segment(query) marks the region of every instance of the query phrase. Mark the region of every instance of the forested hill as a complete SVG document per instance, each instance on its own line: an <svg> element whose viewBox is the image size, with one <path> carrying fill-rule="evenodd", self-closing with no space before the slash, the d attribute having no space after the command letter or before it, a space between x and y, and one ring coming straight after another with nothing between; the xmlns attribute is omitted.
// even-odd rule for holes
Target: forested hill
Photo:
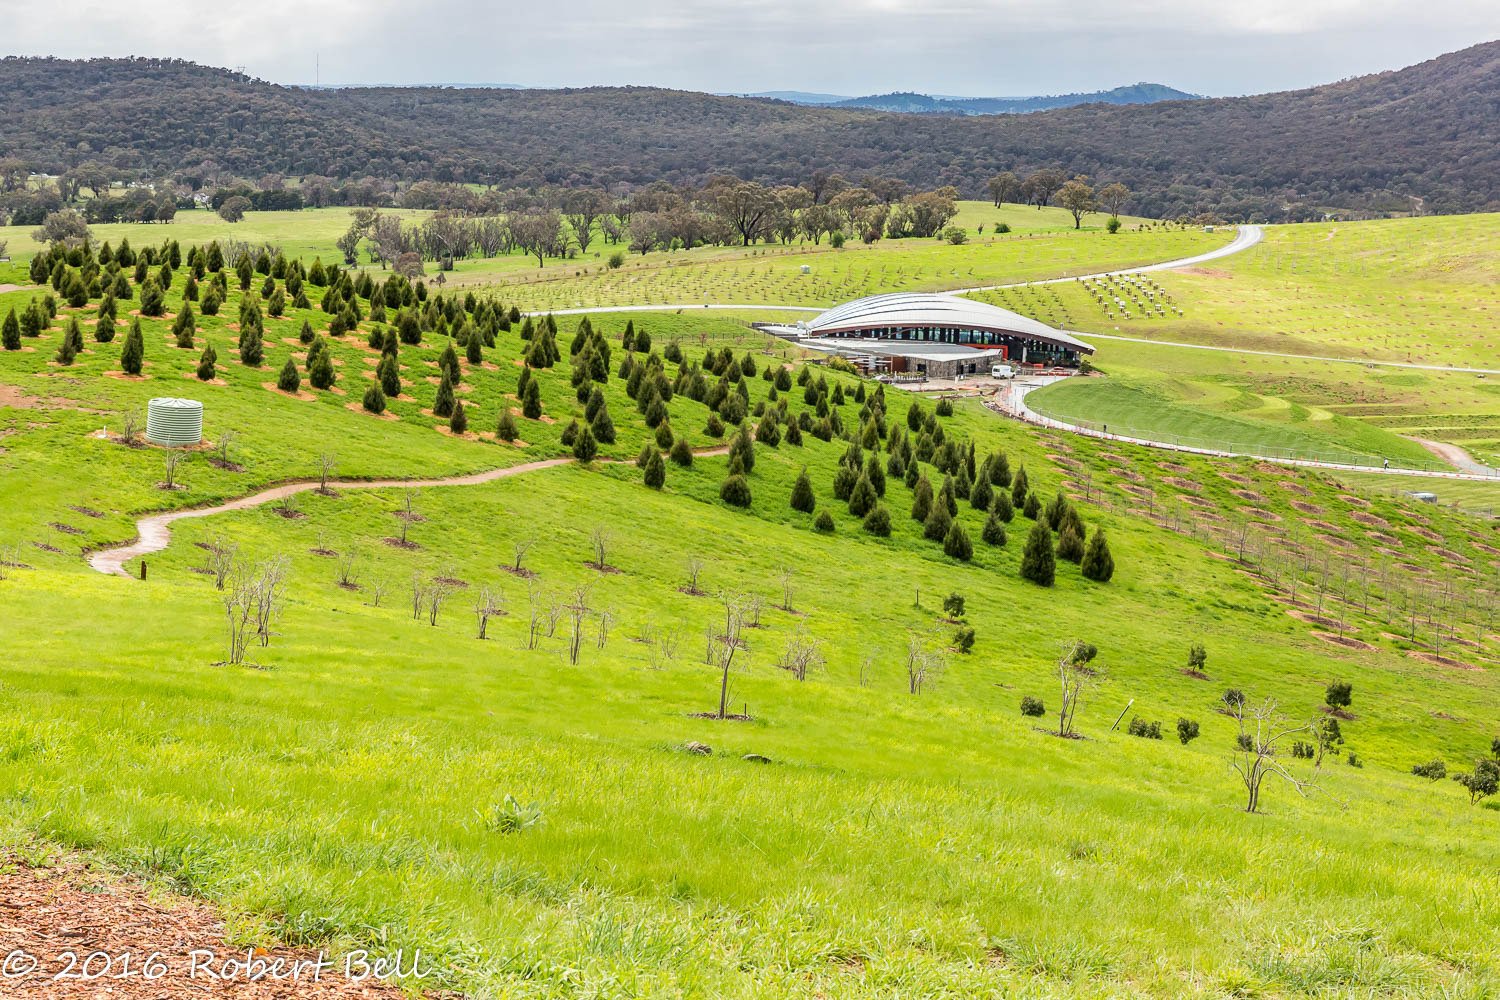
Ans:
<svg viewBox="0 0 1500 1000"><path fill-rule="evenodd" d="M923 187L950 184L981 197L987 177L1053 166L1104 183L1121 180L1135 192L1132 211L1169 216L1213 210L1229 218L1307 218L1325 210L1406 211L1417 197L1428 212L1500 209L1500 42L1491 42L1400 70L1304 90L1258 96L1121 106L1092 105L1004 117L913 116L643 88L552 90L397 88L316 90L282 87L180 61L0 59L0 153L52 174L91 159L149 177L184 176L204 161L249 178L267 174L455 180L522 186L534 184L690 182L723 172L774 183L803 181L816 170L893 176Z"/></svg>
<svg viewBox="0 0 1500 1000"><path fill-rule="evenodd" d="M941 98L924 94L905 92L851 98L832 102L795 102L800 103L818 103L828 107L855 108L909 113L974 115L1017 114L1096 103L1113 104L1143 104L1171 100L1193 100L1196 95L1158 84L1140 83L1098 92L1012 98Z"/></svg>

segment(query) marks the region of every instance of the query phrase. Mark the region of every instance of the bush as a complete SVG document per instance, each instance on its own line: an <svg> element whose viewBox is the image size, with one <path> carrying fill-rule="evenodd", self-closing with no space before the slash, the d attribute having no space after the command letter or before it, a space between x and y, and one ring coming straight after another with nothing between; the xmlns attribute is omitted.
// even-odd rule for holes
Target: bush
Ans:
<svg viewBox="0 0 1500 1000"><path fill-rule="evenodd" d="M848 498L848 507L850 514L856 517L863 517L876 507L878 500L877 495L867 476L860 474Z"/></svg>
<svg viewBox="0 0 1500 1000"><path fill-rule="evenodd" d="M666 467L658 450L652 449L643 470L643 481L646 486L653 489L661 489L665 483Z"/></svg>
<svg viewBox="0 0 1500 1000"><path fill-rule="evenodd" d="M321 390L325 390L331 388L337 379L331 361L330 352L326 349L319 353L309 372L309 380L314 387Z"/></svg>
<svg viewBox="0 0 1500 1000"><path fill-rule="evenodd" d="M1178 718L1176 729L1179 740L1185 746L1199 736L1199 725L1197 721L1184 718Z"/></svg>
<svg viewBox="0 0 1500 1000"><path fill-rule="evenodd" d="M952 620L962 620L965 614L966 600L961 594L952 593L943 600L942 606L945 614Z"/></svg>
<svg viewBox="0 0 1500 1000"><path fill-rule="evenodd" d="M1045 708L1044 704L1041 700L1031 696L1023 696L1020 703L1020 710L1022 715L1029 717L1042 717L1045 713Z"/></svg>
<svg viewBox="0 0 1500 1000"><path fill-rule="evenodd" d="M752 498L750 486L745 476L741 474L731 474L726 478L721 486L720 495L722 500L729 505L742 508L746 508L750 506Z"/></svg>
<svg viewBox="0 0 1500 1000"><path fill-rule="evenodd" d="M939 399L936 405L935 410L936 415L940 417L945 417L952 416L954 411L952 403L950 399L944 397Z"/></svg>
<svg viewBox="0 0 1500 1000"><path fill-rule="evenodd" d="M1128 727L1128 733L1133 736L1158 740L1162 739L1161 727L1158 721L1147 722L1137 717L1133 717Z"/></svg>
<svg viewBox="0 0 1500 1000"><path fill-rule="evenodd" d="M508 407L502 407L502 411L498 420L496 433L497 439L508 442L516 441L518 434L515 419Z"/></svg>
<svg viewBox="0 0 1500 1000"><path fill-rule="evenodd" d="M816 505L815 497L806 467L803 468L792 488L790 500L791 509L806 513L812 513Z"/></svg>
<svg viewBox="0 0 1500 1000"><path fill-rule="evenodd" d="M1238 689L1227 689L1221 697L1221 701L1230 711L1236 711L1244 705L1246 699L1242 691Z"/></svg>
<svg viewBox="0 0 1500 1000"><path fill-rule="evenodd" d="M278 376L277 386L282 392L295 393L299 391L301 382L300 374L292 358L288 357Z"/></svg>
<svg viewBox="0 0 1500 1000"><path fill-rule="evenodd" d="M1335 681L1328 685L1325 695L1325 701L1328 706L1337 709L1347 708L1352 702L1352 683L1345 681Z"/></svg>
<svg viewBox="0 0 1500 1000"><path fill-rule="evenodd" d="M954 521L951 525L944 539L944 551L946 555L964 561L972 560L973 550L972 543L966 531L960 522Z"/></svg>
<svg viewBox="0 0 1500 1000"><path fill-rule="evenodd" d="M885 505L877 503L864 518L863 527L865 531L878 537L889 537L891 530L891 520L889 512Z"/></svg>
<svg viewBox="0 0 1500 1000"><path fill-rule="evenodd" d="M1080 562L1084 554L1084 543L1082 538L1071 521L1064 523L1060 532L1057 537L1056 548L1056 554L1058 558L1071 562Z"/></svg>
<svg viewBox="0 0 1500 1000"><path fill-rule="evenodd" d="M1121 225L1119 218L1113 216L1106 222L1106 229L1108 233L1113 234L1117 233Z"/></svg>
<svg viewBox="0 0 1500 1000"><path fill-rule="evenodd" d="M955 631L951 647L957 652L963 654L971 653L976 637L975 628L966 626L959 628Z"/></svg>
<svg viewBox="0 0 1500 1000"><path fill-rule="evenodd" d="M373 382L364 393L362 405L365 410L376 415L383 413L386 408L386 398L379 382Z"/></svg>
<svg viewBox="0 0 1500 1000"><path fill-rule="evenodd" d="M132 324L124 342L120 358L121 369L124 374L131 375L138 375L142 372L144 353L144 339L138 318Z"/></svg>
<svg viewBox="0 0 1500 1000"><path fill-rule="evenodd" d="M1313 759L1316 755L1316 748L1314 744L1303 741L1294 741L1292 748L1292 757L1300 759ZM1250 749L1254 746L1247 733L1241 735L1241 749Z"/></svg>
<svg viewBox="0 0 1500 1000"><path fill-rule="evenodd" d="M449 420L449 428L452 435L460 436L466 433L468 428L468 421L466 411L461 401L457 401Z"/></svg>
<svg viewBox="0 0 1500 1000"><path fill-rule="evenodd" d="M573 454L576 460L582 463L589 463L596 457L598 450L597 440L588 426L584 425L580 429L573 444ZM660 454L653 451L656 463L660 464ZM650 466L648 462L648 470Z"/></svg>
<svg viewBox="0 0 1500 1000"><path fill-rule="evenodd" d="M998 222L993 229L993 233L998 234L1007 234L1011 232L1011 229L1007 223L1003 222Z"/></svg>
<svg viewBox="0 0 1500 1000"><path fill-rule="evenodd" d="M1446 764L1440 759L1436 759L1424 764L1414 765L1411 769L1411 774L1433 781L1441 780L1447 776Z"/></svg>
<svg viewBox="0 0 1500 1000"><path fill-rule="evenodd" d="M693 464L694 458L691 446L685 437L679 436L672 445L669 456L672 461L679 466L685 468L689 467Z"/></svg>
<svg viewBox="0 0 1500 1000"><path fill-rule="evenodd" d="M835 523L833 518L827 510L823 510L819 512L814 521L814 527L819 533L830 534L835 531Z"/></svg>
<svg viewBox="0 0 1500 1000"><path fill-rule="evenodd" d="M982 529L981 538L986 544L996 547L1002 547L1006 545L1008 539L1004 525L995 512L991 510Z"/></svg>
<svg viewBox="0 0 1500 1000"><path fill-rule="evenodd" d="M211 342L205 345L195 372L197 378L203 381L212 381L216 376L216 366L217 354Z"/></svg>
<svg viewBox="0 0 1500 1000"><path fill-rule="evenodd" d="M1051 531L1043 520L1037 520L1029 534L1023 552L1020 568L1020 576L1024 579L1042 586L1052 586L1055 580L1055 561Z"/></svg>

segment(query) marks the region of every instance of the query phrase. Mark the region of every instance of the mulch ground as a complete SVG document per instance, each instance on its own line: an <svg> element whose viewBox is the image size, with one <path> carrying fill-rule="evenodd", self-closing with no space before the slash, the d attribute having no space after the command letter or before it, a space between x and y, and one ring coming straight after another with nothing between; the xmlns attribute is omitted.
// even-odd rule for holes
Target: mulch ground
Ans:
<svg viewBox="0 0 1500 1000"><path fill-rule="evenodd" d="M346 976L343 958L328 957L326 969L316 968L318 954L304 949L249 949L228 944L224 924L212 907L196 901L154 898L139 885L95 871L73 859L48 867L31 867L10 857L0 857L0 996L22 1000L95 1000L179 1000L208 997L333 1000L397 1000L403 996L394 979L383 983L371 977Z"/></svg>

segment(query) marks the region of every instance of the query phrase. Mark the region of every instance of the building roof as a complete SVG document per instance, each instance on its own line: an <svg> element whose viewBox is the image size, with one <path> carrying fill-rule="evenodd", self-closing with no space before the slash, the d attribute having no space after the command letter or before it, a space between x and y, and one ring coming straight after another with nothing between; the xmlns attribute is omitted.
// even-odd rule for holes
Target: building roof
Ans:
<svg viewBox="0 0 1500 1000"><path fill-rule="evenodd" d="M990 304L949 294L920 292L900 292L874 295L854 300L827 310L805 324L806 335L814 337L827 336L849 331L885 327L949 326L994 331L1042 340L1077 351L1093 353L1092 346L1036 320Z"/></svg>
<svg viewBox="0 0 1500 1000"><path fill-rule="evenodd" d="M991 357L999 357L1003 352L997 349L983 349L960 345L931 342L897 341L866 339L808 338L801 342L801 346L817 350L853 356L863 354L885 356L916 358L934 362L973 361Z"/></svg>

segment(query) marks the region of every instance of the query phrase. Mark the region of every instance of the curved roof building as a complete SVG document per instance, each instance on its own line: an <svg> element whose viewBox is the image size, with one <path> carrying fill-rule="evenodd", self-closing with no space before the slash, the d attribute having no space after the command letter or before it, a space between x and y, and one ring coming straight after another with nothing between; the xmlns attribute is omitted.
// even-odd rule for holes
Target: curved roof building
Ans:
<svg viewBox="0 0 1500 1000"><path fill-rule="evenodd" d="M856 339L881 342L886 349L871 352L892 355L896 346L953 345L982 350L987 357L1001 356L1006 360L1019 363L1076 365L1082 355L1094 353L1092 346L1036 320L990 304L943 293L905 292L881 294L858 299L825 311L799 327L806 337L833 340Z"/></svg>

